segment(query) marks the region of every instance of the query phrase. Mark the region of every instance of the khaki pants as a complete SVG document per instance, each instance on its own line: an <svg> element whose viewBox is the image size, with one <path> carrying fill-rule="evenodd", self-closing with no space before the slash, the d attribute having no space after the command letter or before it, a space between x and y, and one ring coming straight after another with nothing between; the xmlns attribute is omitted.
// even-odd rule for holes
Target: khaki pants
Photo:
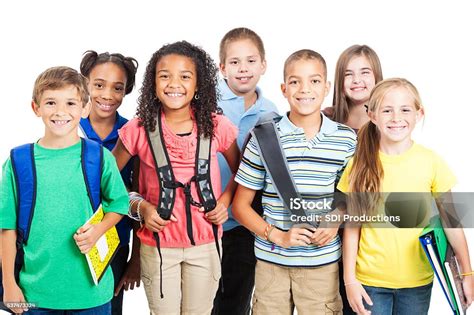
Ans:
<svg viewBox="0 0 474 315"><path fill-rule="evenodd" d="M213 243L185 248L161 248L163 260L163 290L164 298L160 299L160 278L159 267L160 261L157 248L142 244L140 253L141 261L141 276L144 286L151 313L163 315L168 314L210 314L221 274L220 263L214 241Z"/></svg>
<svg viewBox="0 0 474 315"><path fill-rule="evenodd" d="M339 294L338 263L336 262L325 266L312 268L289 267L285 267L258 260L256 267L255 289L252 313L257 315L262 314L292 314L295 305L299 315L312 314L312 315L327 314L342 314L342 302Z"/></svg>

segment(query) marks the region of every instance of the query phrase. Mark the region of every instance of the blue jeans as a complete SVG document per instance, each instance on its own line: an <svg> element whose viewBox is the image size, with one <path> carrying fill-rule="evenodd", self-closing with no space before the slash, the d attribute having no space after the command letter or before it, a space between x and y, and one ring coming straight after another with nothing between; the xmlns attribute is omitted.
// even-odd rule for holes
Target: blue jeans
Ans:
<svg viewBox="0 0 474 315"><path fill-rule="evenodd" d="M428 310L430 305L431 292L433 283L423 286L411 288L393 289L367 286L363 286L373 303L373 306L370 306L364 302L365 309L371 310L372 315L409 315L413 314L422 315L428 314Z"/></svg>
<svg viewBox="0 0 474 315"><path fill-rule="evenodd" d="M25 313L22 314L27 315L111 315L111 304L109 301L108 303L95 307L86 309L70 310L55 310L42 308L32 309Z"/></svg>

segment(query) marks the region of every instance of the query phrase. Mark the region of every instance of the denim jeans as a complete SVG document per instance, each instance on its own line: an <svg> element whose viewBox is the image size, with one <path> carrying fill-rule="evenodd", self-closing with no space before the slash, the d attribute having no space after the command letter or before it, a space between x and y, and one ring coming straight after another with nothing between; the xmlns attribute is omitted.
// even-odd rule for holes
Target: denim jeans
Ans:
<svg viewBox="0 0 474 315"><path fill-rule="evenodd" d="M95 307L86 309L70 310L56 310L41 308L36 309L32 309L25 313L22 314L27 315L111 315L111 302L106 302L108 303Z"/></svg>
<svg viewBox="0 0 474 315"><path fill-rule="evenodd" d="M371 310L372 315L409 315L414 314L421 315L428 314L428 310L430 305L431 292L433 283L423 286L411 288L393 289L375 287L367 286L363 286L373 303L373 306L369 306L364 302L365 309Z"/></svg>
<svg viewBox="0 0 474 315"><path fill-rule="evenodd" d="M234 315L245 315L250 313L250 305L255 279L255 270L256 260L254 250L254 237L245 227L239 226L224 232L222 240L223 249L222 266L222 272L224 291L222 294L220 286L214 301L213 315Z"/></svg>

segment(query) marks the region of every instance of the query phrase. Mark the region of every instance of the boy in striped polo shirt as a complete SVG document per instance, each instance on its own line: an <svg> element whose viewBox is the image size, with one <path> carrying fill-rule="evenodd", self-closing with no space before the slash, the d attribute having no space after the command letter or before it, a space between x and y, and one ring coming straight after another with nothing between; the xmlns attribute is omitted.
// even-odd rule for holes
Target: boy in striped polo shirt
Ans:
<svg viewBox="0 0 474 315"><path fill-rule="evenodd" d="M337 314L341 311L342 306L339 294L338 267L337 261L341 258L341 243L337 233L339 222L328 223L324 219L326 214L340 215L339 209L333 211L327 207L306 210L314 215L306 219L322 220L320 227L311 229L294 226L294 218L279 198L271 180L266 172L255 140L251 139L246 148L237 174L235 179L239 185L234 199L233 214L240 223L256 234L255 251L257 259L253 314L292 314L295 305L299 314L319 314L331 311ZM277 127L283 152L297 189L304 200L313 200L312 205L324 205L321 195L331 199L338 180L354 151L356 143L356 136L352 129L328 119L320 111L321 105L330 88L330 84L327 80L327 70L324 58L316 52L306 49L297 51L288 57L284 66L284 82L281 89L290 106L290 112L277 123ZM262 202L264 210L263 219L250 206L257 190L264 190ZM304 203L294 203L299 206Z"/></svg>

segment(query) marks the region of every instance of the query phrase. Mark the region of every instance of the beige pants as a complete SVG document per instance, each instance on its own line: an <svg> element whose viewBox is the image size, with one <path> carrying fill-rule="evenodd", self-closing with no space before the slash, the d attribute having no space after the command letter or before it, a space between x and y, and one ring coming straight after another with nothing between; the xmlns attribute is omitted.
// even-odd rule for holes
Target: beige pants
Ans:
<svg viewBox="0 0 474 315"><path fill-rule="evenodd" d="M339 294L338 263L333 263L325 266L312 268L285 267L258 260L256 265L255 288L252 313L257 315L262 314L293 314L293 309L295 305L299 315L312 314L312 315L327 314L342 314L342 302Z"/></svg>
<svg viewBox="0 0 474 315"><path fill-rule="evenodd" d="M158 314L162 315L169 314L177 315L182 314L210 314L221 274L221 267L214 241L213 243L187 248L161 248L163 260L163 290L164 298L160 299L160 276L159 267L160 261L157 248L142 244L140 253L141 261L141 276L144 286L151 314Z"/></svg>

